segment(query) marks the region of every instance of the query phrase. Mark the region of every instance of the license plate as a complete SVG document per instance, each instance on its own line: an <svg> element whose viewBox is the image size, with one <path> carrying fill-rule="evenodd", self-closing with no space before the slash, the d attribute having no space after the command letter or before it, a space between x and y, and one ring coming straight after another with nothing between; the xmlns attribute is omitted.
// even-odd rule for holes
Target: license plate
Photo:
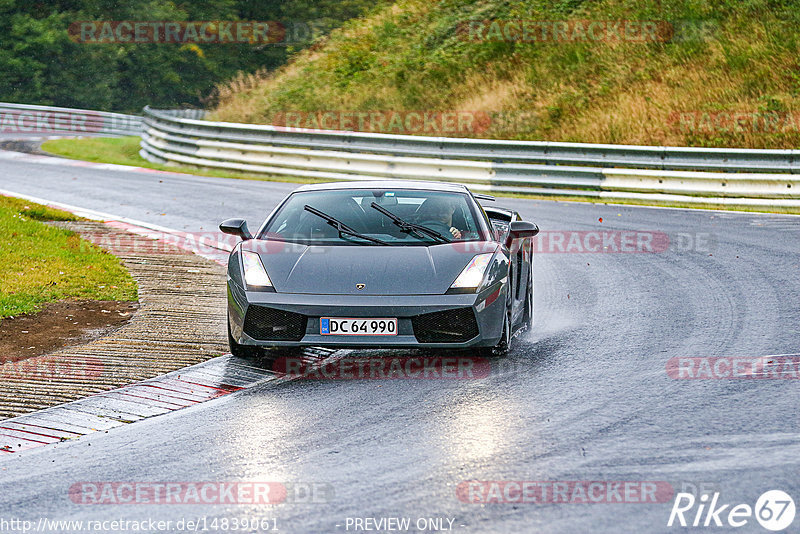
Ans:
<svg viewBox="0 0 800 534"><path fill-rule="evenodd" d="M386 336L397 336L397 318L335 318L323 317L320 321L320 331L321 335L355 335Z"/></svg>

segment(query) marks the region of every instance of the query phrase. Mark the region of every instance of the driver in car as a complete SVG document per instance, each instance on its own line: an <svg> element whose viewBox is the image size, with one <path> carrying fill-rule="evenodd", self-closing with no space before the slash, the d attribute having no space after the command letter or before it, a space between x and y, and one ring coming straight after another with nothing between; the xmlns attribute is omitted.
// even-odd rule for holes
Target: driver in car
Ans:
<svg viewBox="0 0 800 534"><path fill-rule="evenodd" d="M454 239L461 239L463 233L453 225L453 215L456 209L455 205L447 199L439 197L430 197L424 201L417 212L418 224L425 226L444 235L451 234Z"/></svg>

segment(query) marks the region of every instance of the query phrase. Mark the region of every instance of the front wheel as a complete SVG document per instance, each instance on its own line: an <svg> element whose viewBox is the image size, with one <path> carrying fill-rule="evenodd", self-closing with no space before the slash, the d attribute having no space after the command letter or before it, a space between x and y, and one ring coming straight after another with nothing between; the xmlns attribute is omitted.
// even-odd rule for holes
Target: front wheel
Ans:
<svg viewBox="0 0 800 534"><path fill-rule="evenodd" d="M231 353L234 357L245 359L253 359L258 357L260 353L259 347L244 345L238 343L234 340L230 330L230 323L228 319L227 331L229 348Z"/></svg>
<svg viewBox="0 0 800 534"><path fill-rule="evenodd" d="M492 347L484 347L480 349L480 354L485 357L503 357L507 355L510 349L512 339L511 332L511 317L508 311L504 319L502 336L498 343Z"/></svg>
<svg viewBox="0 0 800 534"><path fill-rule="evenodd" d="M523 318L523 326L525 330L531 330L533 326L534 313L533 304L533 289L532 278L529 277L527 285Z"/></svg>

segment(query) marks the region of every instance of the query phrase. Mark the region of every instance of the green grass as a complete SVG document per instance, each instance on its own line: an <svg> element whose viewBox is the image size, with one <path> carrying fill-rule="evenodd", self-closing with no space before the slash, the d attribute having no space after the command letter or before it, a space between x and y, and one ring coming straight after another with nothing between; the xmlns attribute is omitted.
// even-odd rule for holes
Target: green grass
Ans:
<svg viewBox="0 0 800 534"><path fill-rule="evenodd" d="M356 112L385 111L452 111L483 112L492 117L488 128L470 137L623 144L763 148L797 148L800 144L800 11L796 0L523 0L515 2L500 0L398 0L368 16L350 21L276 71L241 74L216 89L217 104L211 120L266 124L279 121L282 113L326 111ZM653 42L589 41L491 42L464 38L465 23L492 20L559 21L661 21L676 32ZM709 127L678 120L683 112L712 113L753 112L763 118L781 118L779 125L740 129L730 121Z"/></svg>
<svg viewBox="0 0 800 534"><path fill-rule="evenodd" d="M75 139L62 139L50 140L43 143L42 149L53 154L68 158L100 163L108 163L126 165L136 165L141 166L141 162L147 162L138 155L140 138L133 136L131 137L109 138L102 137Z"/></svg>
<svg viewBox="0 0 800 534"><path fill-rule="evenodd" d="M0 318L36 312L43 303L67 299L84 300L110 300L133 301L137 300L137 284L116 257L83 240L73 232L47 225L42 222L48 220L71 221L78 218L68 213L15 198L0 196Z"/></svg>
<svg viewBox="0 0 800 534"><path fill-rule="evenodd" d="M140 137L123 137L121 138L90 138L49 140L42 144L42 150L51 154L62 157L99 163L107 163L140 167L171 172L191 174L200 176L298 183L315 183L329 180L316 180L291 176L258 174L219 170L212 170L186 165L166 165L152 163L144 159L138 154L140 147Z"/></svg>
<svg viewBox="0 0 800 534"><path fill-rule="evenodd" d="M39 221L77 221L82 219L68 212L54 208L30 202L20 198L4 196L0 195L0 209L6 209L14 211L24 218Z"/></svg>
<svg viewBox="0 0 800 534"><path fill-rule="evenodd" d="M316 183L330 180L316 180L292 176L239 173L207 170L184 166L169 166L152 164L138 155L139 137L116 138L107 138L62 139L47 141L42 146L43 150L60 156L105 163L114 163L205 176L297 183ZM738 211L800 214L800 208L738 206L734 205L722 206L711 204L681 203L674 202L662 203L625 199L618 200L605 198L601 199L563 195L530 195L522 193L501 193L491 192L494 196L559 201L624 204L632 205L673 207L693 209L733 210Z"/></svg>
<svg viewBox="0 0 800 534"><path fill-rule="evenodd" d="M579 197L564 195L534 195L510 193L501 193L489 192L488 194L499 197L522 198L537 200L544 200L560 202L581 202L598 204L661 207L688 209L695 209L725 211L733 211L759 213L767 213L800 215L800 208L792 207L737 205L733 204L723 205L708 203L664 202L657 202L642 200L622 198L618 199L605 197L601 199L585 197Z"/></svg>

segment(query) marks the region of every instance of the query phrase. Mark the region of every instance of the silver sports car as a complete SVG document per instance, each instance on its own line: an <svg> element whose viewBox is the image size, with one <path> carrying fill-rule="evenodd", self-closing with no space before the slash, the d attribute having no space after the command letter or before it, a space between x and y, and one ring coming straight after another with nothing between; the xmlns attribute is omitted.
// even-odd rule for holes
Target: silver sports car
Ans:
<svg viewBox="0 0 800 534"><path fill-rule="evenodd" d="M483 354L506 354L516 333L532 326L533 317L532 237L538 233L538 227L509 209L482 207L477 200L494 200L489 196L473 194L463 185L431 182L383 180L306 185L289 194L267 218L254 237L243 219L228 219L219 226L222 231L242 238L230 254L227 279L229 344L233 355L254 356L260 348L313 346L346 347L476 348Z"/></svg>

